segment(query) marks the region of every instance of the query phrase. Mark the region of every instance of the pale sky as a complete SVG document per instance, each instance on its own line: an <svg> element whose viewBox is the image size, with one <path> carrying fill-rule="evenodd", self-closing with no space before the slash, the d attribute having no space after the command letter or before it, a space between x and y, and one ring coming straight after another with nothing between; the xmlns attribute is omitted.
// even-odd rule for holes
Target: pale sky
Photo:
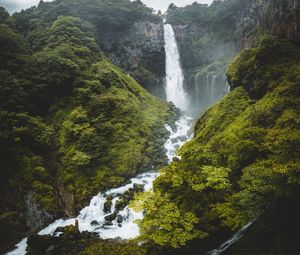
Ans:
<svg viewBox="0 0 300 255"><path fill-rule="evenodd" d="M142 0L142 2L156 10L163 10L161 11L165 12L170 3L174 3L177 6L184 6L192 3L196 1L196 0ZM2 6L6 8L9 12L19 11L23 9L25 9L37 4L40 0L0 0L0 6ZM197 0L197 2L200 3L205 3L209 4L214 0ZM50 0L43 0L46 1L52 1Z"/></svg>

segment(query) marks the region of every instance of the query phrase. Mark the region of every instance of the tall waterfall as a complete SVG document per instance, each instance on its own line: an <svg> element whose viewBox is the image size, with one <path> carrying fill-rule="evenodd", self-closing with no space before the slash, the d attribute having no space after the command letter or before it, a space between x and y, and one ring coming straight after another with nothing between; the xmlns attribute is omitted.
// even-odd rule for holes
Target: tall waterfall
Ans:
<svg viewBox="0 0 300 255"><path fill-rule="evenodd" d="M165 24L164 27L165 53L166 51L166 88L165 86L167 101L174 103L174 105L184 111L188 110L189 105L187 93L185 91L183 85L184 78L180 63L180 58L178 49L173 28L170 24Z"/></svg>

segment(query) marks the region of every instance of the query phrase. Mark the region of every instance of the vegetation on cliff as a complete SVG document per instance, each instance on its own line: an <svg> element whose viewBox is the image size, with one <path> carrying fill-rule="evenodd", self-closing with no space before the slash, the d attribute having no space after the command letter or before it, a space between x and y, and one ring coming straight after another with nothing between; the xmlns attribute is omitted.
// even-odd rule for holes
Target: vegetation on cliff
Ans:
<svg viewBox="0 0 300 255"><path fill-rule="evenodd" d="M119 0L114 0L110 1L102 0L90 0L86 1L78 0L56 0L58 1L41 2L35 7L13 14L10 20L16 30L27 38L31 47L39 47L35 39L43 43L42 38L46 39L46 35L40 33L41 29L55 21L60 16L70 16L79 18L92 24L95 36L102 50L111 61L128 72L149 91L153 91L157 86L157 80L162 80L164 75L164 55L162 25L162 18L154 14L154 10L144 5L141 1ZM160 30L159 35L156 35L156 30ZM149 39L152 44L149 43Z"/></svg>
<svg viewBox="0 0 300 255"><path fill-rule="evenodd" d="M29 209L24 200L28 191L33 191L35 201L41 210L56 216L73 215L88 202L91 196L110 187L118 186L137 173L164 165L168 161L162 150L166 132L164 125L174 114L170 106L149 94L132 78L107 60L96 41L92 25L78 18L69 16L60 16L52 21L30 18L30 25L1 14L4 18L0 25L1 59L0 69L1 84L0 120L1 194L1 209L0 214L2 243L1 250L5 249L20 239L22 234L14 225L25 225L25 220ZM18 18L27 18L26 12L17 14ZM22 28L22 34L18 33L21 25L27 25ZM4 197L8 192L10 197Z"/></svg>
<svg viewBox="0 0 300 255"><path fill-rule="evenodd" d="M0 194L0 253L7 251L30 230L34 232L56 217L73 216L98 192L124 184L127 179L145 170L163 168L155 182L153 191L137 194L135 200L131 201L135 193L132 189L124 193L124 198L116 202L116 207L123 208L130 202L135 209L145 211L145 218L139 222L141 235L137 240L127 242L118 240L102 240L90 233L80 233L75 226L66 227L61 237L30 235L28 239L28 254L43 254L47 251L57 254L80 254L85 255L102 254L191 254L192 248L207 250L206 243L211 237L213 244L250 222L254 221L246 239L227 250L227 254L299 254L299 220L300 118L300 48L282 37L298 41L298 7L294 4L292 8L286 1L275 1L264 10L266 16L258 16L252 20L252 11L244 12L251 0L215 0L211 6L196 3L181 9L171 4L166 19L173 25L180 50L183 67L198 86L198 75L207 80L225 69L229 60L237 49L235 39L243 34L249 47L259 35L258 28L281 36L263 35L255 47L242 51L230 66L226 76L231 87L230 93L204 113L195 125L195 137L179 150L180 159L165 167L167 160L163 148L166 135L164 124L176 118L173 107L150 95L129 75L110 62L106 53L112 53L113 58L125 60L131 57L123 52L130 40L122 36L136 29L135 24L146 20L156 25L163 20L140 1L118 0L57 0L52 2L40 2L38 6L11 16L0 6ZM144 59L131 70L135 77L150 84L163 75L161 55L149 54L149 59ZM104 42L113 39L108 52L103 49ZM112 206L111 196L104 206ZM153 30L146 24L147 33L152 34ZM134 52L133 59L141 57ZM29 218L37 219L33 225ZM276 19L279 14L284 16Z"/></svg>
<svg viewBox="0 0 300 255"><path fill-rule="evenodd" d="M299 123L299 87L300 49L286 40L267 36L261 39L257 47L243 51L230 66L228 73L228 79L231 85L231 92L218 103L213 106L200 118L195 127L195 138L183 146L179 153L182 157L180 161L176 161L165 167L154 184L154 192L139 198L137 204L141 203L145 205L145 219L140 223L144 240L148 240L161 245L176 247L184 245L190 239L198 237L202 238L214 233L224 226L235 230L259 217L280 200L299 195L299 181L300 157L299 144L300 140ZM181 224L177 217L177 210L188 225ZM166 208L168 204L172 212L166 219ZM189 215L186 220L184 215Z"/></svg>

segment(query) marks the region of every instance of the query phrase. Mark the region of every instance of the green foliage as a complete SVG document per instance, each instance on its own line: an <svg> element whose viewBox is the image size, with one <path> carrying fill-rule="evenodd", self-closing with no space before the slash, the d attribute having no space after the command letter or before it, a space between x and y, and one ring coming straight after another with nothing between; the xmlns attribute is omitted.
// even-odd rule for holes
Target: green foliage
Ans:
<svg viewBox="0 0 300 255"><path fill-rule="evenodd" d="M299 144L300 140L299 123L299 86L300 48L284 40L272 37L263 37L256 48L243 51L231 66L228 75L232 91L219 102L211 107L200 119L195 126L195 137L180 149L181 160L173 163L162 170L162 174L155 180L153 193L149 196L144 205L145 211L145 221L140 223L145 232L145 238L163 244L160 239L153 240L152 234L164 224L164 206L154 201L164 199L183 215L192 212L198 224L191 226L190 233L201 230L209 235L222 227L237 229L260 216L280 199L299 194L299 181L300 157ZM151 204L151 210L146 211Z"/></svg>
<svg viewBox="0 0 300 255"><path fill-rule="evenodd" d="M23 64L25 61L26 55L28 55L28 50L25 44L20 35L19 35L12 30L6 25L2 24L0 24L0 44L1 48L0 55L1 62L0 65L0 69L10 70L11 71L15 71L18 69L19 65Z"/></svg>
<svg viewBox="0 0 300 255"><path fill-rule="evenodd" d="M117 254L120 255L145 255L146 253L144 249L134 242L108 241L101 241L95 242L94 240L94 243L90 245L85 249L81 252L78 254L83 255L100 255L98 254L113 255Z"/></svg>
<svg viewBox="0 0 300 255"><path fill-rule="evenodd" d="M265 93L273 88L273 86L277 86L276 80L282 79L285 75L289 81L289 79L293 80L297 79L295 76L299 67L298 63L299 53L298 47L284 40L279 40L275 37L269 36L261 36L260 40L260 44L258 47L249 49L242 52L228 70L228 78L232 88L239 86L243 86L251 96L257 98L262 97ZM291 74L290 70L291 66L297 69ZM286 85L282 84L282 88ZM275 52L277 54L271 54Z"/></svg>
<svg viewBox="0 0 300 255"><path fill-rule="evenodd" d="M156 87L157 79L161 80L164 75L163 56L161 49L155 54L147 54L146 49L141 49L140 56L141 60L139 65L141 70L145 68L147 75L144 80L143 75L139 74L132 62L134 57L128 47L123 44L121 38L127 37L127 31L132 34L133 30L133 26L140 22L146 21L155 23L162 22L162 18L154 14L154 10L150 9L140 1L120 0L90 0L86 1L78 0L62 0L42 3L37 6L15 14L6 21L27 39L30 49L35 52L42 50L45 44L53 45L61 44L65 41L72 41L73 46L81 40L82 45L76 49L76 54L80 56L79 60L88 55L96 61L99 57L95 50L90 51L95 46L102 45L104 50L111 56L112 51L121 60L119 64L132 75L147 88ZM87 32L92 33L93 40L85 40ZM74 34L78 34L85 32L82 36L74 38ZM65 23L57 22L62 15ZM129 58L125 57L124 52L129 52ZM73 21L77 19L81 19L80 24ZM135 43L141 44L138 39ZM49 32L49 26L52 26ZM160 62L159 66L156 62Z"/></svg>
<svg viewBox="0 0 300 255"><path fill-rule="evenodd" d="M162 125L169 114L167 105L150 96L131 78L104 59L93 66L89 75L89 80L84 81L85 86L77 89L72 99L73 105L72 110L58 111L52 119L56 124L59 135L58 144L61 155L61 170L60 175L63 182L77 194L92 194L102 189L120 184L127 178L149 167L149 162L155 162L151 150L145 151L149 146L147 142L155 140L153 130L157 124ZM77 195L79 206L86 200L86 196ZM159 145L153 144L154 148Z"/></svg>
<svg viewBox="0 0 300 255"><path fill-rule="evenodd" d="M96 26L102 29L106 21L112 22L111 27L128 26L145 15L152 18L152 11L139 2L121 1L91 1L87 2L66 0L40 4L38 8L32 8L8 18L5 24L0 23L0 79L0 152L1 196L9 190L13 195L3 203L0 214L10 211L18 211L18 220L25 226L23 215L25 203L14 204L10 201L20 194L24 197L31 191L34 200L42 210L53 215L61 215L66 211L72 213L86 205L91 196L112 187L119 186L135 174L166 164L167 160L162 150L166 131L163 126L171 116L175 115L168 104L150 95L133 79L106 59L101 51L95 36L95 29L93 25L76 17L63 16L59 14L74 14L74 16L84 16L86 20L98 20ZM20 235L14 233L18 229L12 228L8 238ZM92 9L96 11L89 16L84 12ZM132 252L140 252L139 248L133 248ZM104 16L98 16L99 8ZM63 8L74 5L74 9L70 8Z"/></svg>
<svg viewBox="0 0 300 255"><path fill-rule="evenodd" d="M9 14L5 8L1 7L0 8L0 23L2 23L8 19L10 15Z"/></svg>
<svg viewBox="0 0 300 255"><path fill-rule="evenodd" d="M194 4L186 6L187 7L181 8L175 8L171 6L169 7L167 17L168 23L177 24L187 24L195 22L198 23L203 23L207 22L210 17L210 9L209 9L207 4L198 4L196 1Z"/></svg>
<svg viewBox="0 0 300 255"><path fill-rule="evenodd" d="M63 1L46 2L36 8L32 8L22 12L13 15L12 19L18 31L23 33L26 32L31 19L36 18L42 19L48 22L53 22L60 16L71 16L80 18L92 23L96 26L98 31L100 32L104 30L117 31L121 31L130 27L136 22L144 18L149 18L155 20L160 19L153 14L153 10L147 7L139 1L119 0L113 0L109 1L103 0L90 0L86 1L74 0L65 0Z"/></svg>
<svg viewBox="0 0 300 255"><path fill-rule="evenodd" d="M186 23L188 24L193 23L202 24L200 23L213 24L219 24L222 22L228 23L233 21L234 17L242 8L246 4L246 0L228 0L224 1L220 0L214 0L211 5L204 4L200 4L195 2L191 5L187 5L186 7L178 8L170 5L168 12L167 18L169 23L178 24Z"/></svg>
<svg viewBox="0 0 300 255"><path fill-rule="evenodd" d="M177 205L171 201L168 195L158 192L150 192L141 194L133 203L132 206L137 210L145 209L146 216L140 225L141 229L141 239L149 240L163 246L169 246L175 248L185 245L187 241L191 240L198 237L205 237L206 234L194 228L198 221L198 220L194 214L189 212L185 212L179 209Z"/></svg>
<svg viewBox="0 0 300 255"><path fill-rule="evenodd" d="M36 28L39 32L35 36L39 37L41 32L46 38L43 42L43 46L36 47L40 50L34 54L28 63L26 70L28 76L36 85L30 92L30 100L39 101L41 107L39 110L45 110L55 101L71 94L76 82L81 76L85 76L85 72L90 64L103 58L102 54L92 32L92 27L84 22L77 18L60 16L52 25L47 28ZM51 98L48 97L51 93Z"/></svg>

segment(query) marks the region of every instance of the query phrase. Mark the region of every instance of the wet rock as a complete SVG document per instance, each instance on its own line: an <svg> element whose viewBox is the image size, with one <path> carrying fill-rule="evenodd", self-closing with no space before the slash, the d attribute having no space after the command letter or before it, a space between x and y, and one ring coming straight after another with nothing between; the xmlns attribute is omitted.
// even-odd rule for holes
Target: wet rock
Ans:
<svg viewBox="0 0 300 255"><path fill-rule="evenodd" d="M49 236L41 236L37 234L36 234L28 237L28 239L27 243L29 247L29 254L46 254L46 251L55 244L57 239L53 238ZM33 250L34 252L34 253L32 252Z"/></svg>
<svg viewBox="0 0 300 255"><path fill-rule="evenodd" d="M144 186L146 185L142 184L134 184L133 186L133 190L136 192L143 192L144 190Z"/></svg>
<svg viewBox="0 0 300 255"><path fill-rule="evenodd" d="M107 222L111 222L116 219L117 215L116 213L111 213L113 214L110 214L106 216L105 215L105 219Z"/></svg>
<svg viewBox="0 0 300 255"><path fill-rule="evenodd" d="M76 218L75 223L75 228L78 233L79 231L79 222Z"/></svg>
<svg viewBox="0 0 300 255"><path fill-rule="evenodd" d="M101 30L101 37L103 38L101 42L102 48L110 60L115 64L123 68L139 82L143 86L157 96L164 97L163 80L165 76L165 63L164 40L163 22L161 18L157 18L156 20L148 19L150 20L142 20L133 24L133 26L126 30L125 34L123 30L119 32L118 31L106 33ZM147 71L147 75L141 75L140 68Z"/></svg>
<svg viewBox="0 0 300 255"><path fill-rule="evenodd" d="M104 202L104 206L103 210L105 214L111 213L112 202L111 197L108 197L105 203Z"/></svg>
<svg viewBox="0 0 300 255"><path fill-rule="evenodd" d="M180 136L176 138L182 142L186 141L187 140L187 136L183 135L184 136Z"/></svg>
<svg viewBox="0 0 300 255"><path fill-rule="evenodd" d="M122 196L124 197L120 199L122 200L117 200L115 205L116 211L121 211L126 207L128 202L129 202L128 199L127 200L125 196Z"/></svg>
<svg viewBox="0 0 300 255"><path fill-rule="evenodd" d="M76 229L76 226L68 226L64 228L64 233L59 237L45 236L41 236L37 234L36 235L32 235L28 237L28 246L26 254L31 255L41 255L43 254L48 255L71 254L79 254L79 252L86 248L89 244L94 243L99 240L99 235L85 231L81 233Z"/></svg>
<svg viewBox="0 0 300 255"><path fill-rule="evenodd" d="M178 140L177 138L176 138L172 138L171 141L173 144L179 141Z"/></svg>
<svg viewBox="0 0 300 255"><path fill-rule="evenodd" d="M53 245L51 245L51 247L50 245L46 251L46 254L53 254L54 250L55 250L55 246Z"/></svg>
<svg viewBox="0 0 300 255"><path fill-rule="evenodd" d="M99 222L96 220L94 220L91 222L90 223L91 226L95 226L99 225Z"/></svg>
<svg viewBox="0 0 300 255"><path fill-rule="evenodd" d="M172 158L173 162L177 162L181 160L177 157L173 157L173 160Z"/></svg>
<svg viewBox="0 0 300 255"><path fill-rule="evenodd" d="M113 226L113 223L111 222L105 222L107 223L103 224L102 228L105 229L110 229L110 226Z"/></svg>
<svg viewBox="0 0 300 255"><path fill-rule="evenodd" d="M124 219L122 215L119 214L117 217L117 223L119 223L119 224L123 222Z"/></svg>
<svg viewBox="0 0 300 255"><path fill-rule="evenodd" d="M43 227L47 223L52 221L53 220L53 216L48 213L39 205L38 205L34 199L34 192L29 192L26 194L25 201L25 215L27 224L32 231L34 231Z"/></svg>
<svg viewBox="0 0 300 255"><path fill-rule="evenodd" d="M61 232L65 231L64 230L64 227L57 227L54 232L56 233Z"/></svg>

